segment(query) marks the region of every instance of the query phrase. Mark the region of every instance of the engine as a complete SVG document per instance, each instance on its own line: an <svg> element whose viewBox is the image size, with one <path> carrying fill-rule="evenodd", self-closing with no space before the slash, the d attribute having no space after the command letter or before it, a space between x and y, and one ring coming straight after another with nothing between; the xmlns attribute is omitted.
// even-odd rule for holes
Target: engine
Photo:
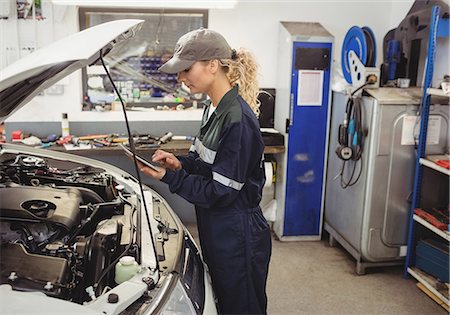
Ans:
<svg viewBox="0 0 450 315"><path fill-rule="evenodd" d="M50 187L13 186L9 187L0 188L1 212L0 214L2 219L13 221L44 222L54 225L66 230L71 230L80 220L80 215L79 206L82 202L82 197L80 191L75 188L68 188L57 189Z"/></svg>
<svg viewBox="0 0 450 315"><path fill-rule="evenodd" d="M40 291L48 295L81 303L89 299L85 289L91 285L98 295L107 287L115 286L113 262L124 252L137 257L138 247L134 242L136 225L133 219L135 209L133 196L124 194L116 190L114 178L103 170L68 162L23 155L2 156L0 172L0 258L1 284L10 284L15 290Z"/></svg>

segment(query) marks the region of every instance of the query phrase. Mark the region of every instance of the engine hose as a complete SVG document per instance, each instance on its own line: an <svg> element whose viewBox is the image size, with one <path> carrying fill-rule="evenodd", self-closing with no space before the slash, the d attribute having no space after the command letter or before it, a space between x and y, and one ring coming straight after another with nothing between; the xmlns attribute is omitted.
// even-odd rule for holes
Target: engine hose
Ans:
<svg viewBox="0 0 450 315"><path fill-rule="evenodd" d="M93 224L93 222L98 222L94 220L100 209L102 209L106 207L110 207L113 209L120 206L121 205L121 201L119 199L114 201L109 202L105 202L101 204L92 205L93 209L93 211L86 220L75 229L70 236L68 242L67 240L67 244L69 244L73 242L73 241L78 235L85 227L85 226L89 224Z"/></svg>
<svg viewBox="0 0 450 315"><path fill-rule="evenodd" d="M92 190L88 188L83 187L65 186L58 186L55 188L68 189L75 189L79 190L82 196L83 201L85 204L90 203L94 203L92 204L99 203L104 203L105 201L102 197Z"/></svg>
<svg viewBox="0 0 450 315"><path fill-rule="evenodd" d="M32 252L35 252L37 249L37 245L35 244L35 240L31 232L26 225L21 225L20 228L23 233L25 236L25 241L27 245Z"/></svg>

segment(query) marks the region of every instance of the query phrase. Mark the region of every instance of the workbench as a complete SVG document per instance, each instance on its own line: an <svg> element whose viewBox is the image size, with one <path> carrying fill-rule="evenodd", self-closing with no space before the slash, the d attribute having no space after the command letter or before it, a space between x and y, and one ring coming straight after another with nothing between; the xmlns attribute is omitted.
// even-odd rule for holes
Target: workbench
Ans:
<svg viewBox="0 0 450 315"><path fill-rule="evenodd" d="M136 152L141 154L145 156L152 153L158 149L170 152L177 156L187 155L188 151L192 144L192 141L186 141L176 140L174 141L170 141L156 148L146 148L136 147ZM89 157L99 154L109 156L115 156L121 154L126 155L120 151L124 151L117 146L95 147L91 149L83 149L66 151L63 147L58 146L54 146L50 150L62 151L73 154L78 155ZM264 152L266 154L277 154L285 152L285 147L281 145L275 146L266 146Z"/></svg>

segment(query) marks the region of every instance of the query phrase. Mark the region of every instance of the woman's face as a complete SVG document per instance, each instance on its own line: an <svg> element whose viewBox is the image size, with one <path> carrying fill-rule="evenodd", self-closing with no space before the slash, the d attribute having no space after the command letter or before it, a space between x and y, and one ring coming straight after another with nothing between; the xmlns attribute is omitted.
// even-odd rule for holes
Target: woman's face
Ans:
<svg viewBox="0 0 450 315"><path fill-rule="evenodd" d="M211 71L210 61L197 61L189 68L179 73L178 74L178 82L184 83L190 90L191 94L200 93L207 93L214 79L214 75Z"/></svg>

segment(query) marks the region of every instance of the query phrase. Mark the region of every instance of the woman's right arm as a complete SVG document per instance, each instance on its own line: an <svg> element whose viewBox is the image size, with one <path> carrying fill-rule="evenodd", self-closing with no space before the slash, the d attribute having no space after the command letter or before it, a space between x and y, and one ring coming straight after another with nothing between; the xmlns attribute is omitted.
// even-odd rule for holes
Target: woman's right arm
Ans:
<svg viewBox="0 0 450 315"><path fill-rule="evenodd" d="M157 150L152 157L152 161L161 163L165 167L172 170L184 169L188 174L198 175L202 175L207 177L211 177L211 171L209 167L207 167L205 163L200 160L198 153L191 149L186 156L175 156L171 153L161 150Z"/></svg>

